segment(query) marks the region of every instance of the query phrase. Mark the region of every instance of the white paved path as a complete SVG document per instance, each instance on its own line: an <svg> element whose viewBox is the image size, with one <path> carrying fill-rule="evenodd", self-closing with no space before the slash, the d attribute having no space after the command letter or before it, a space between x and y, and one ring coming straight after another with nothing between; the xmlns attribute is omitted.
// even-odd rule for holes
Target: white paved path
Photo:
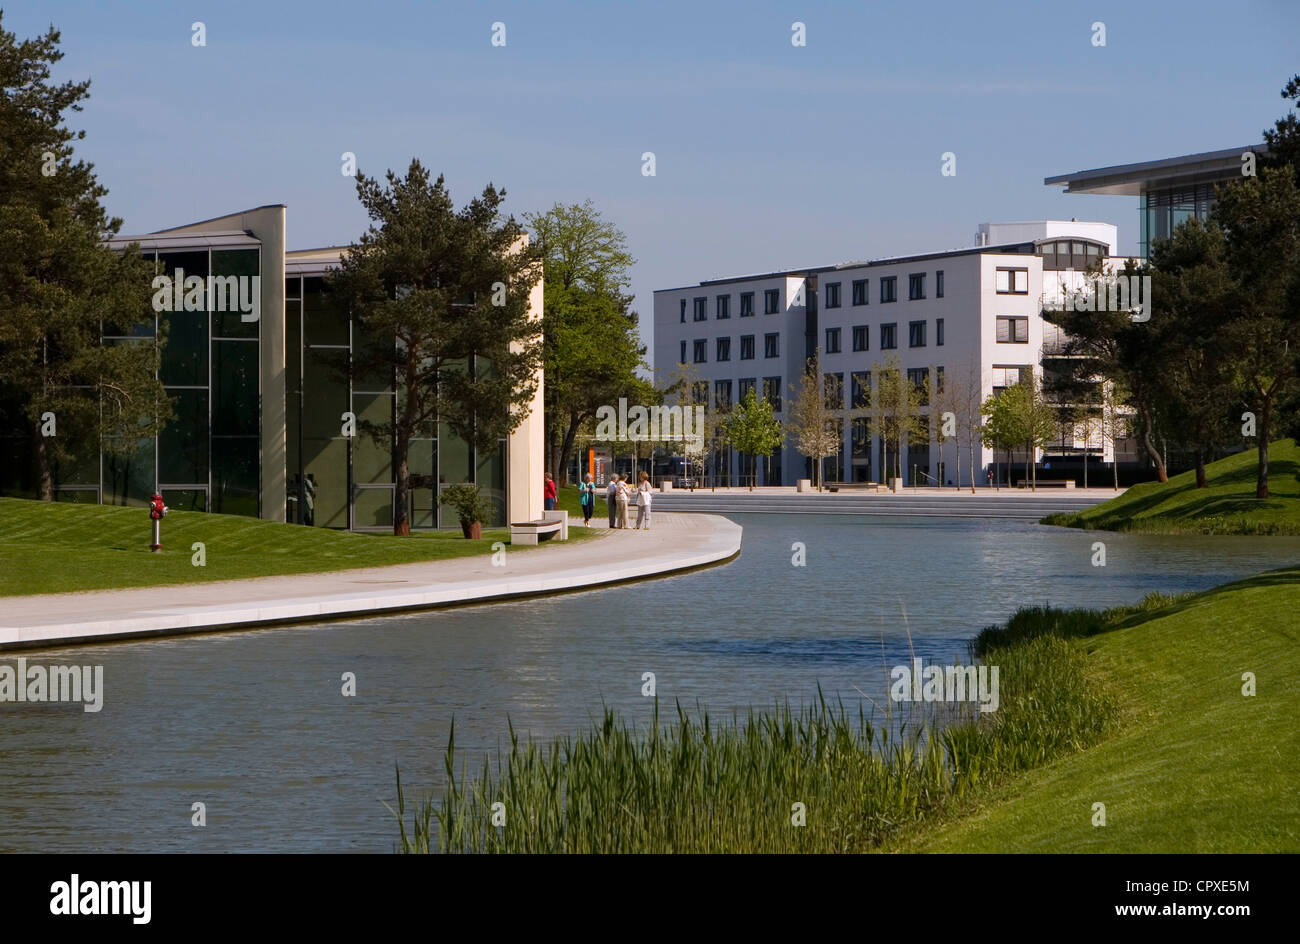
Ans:
<svg viewBox="0 0 1300 944"><path fill-rule="evenodd" d="M666 514L655 511L652 531L611 531L601 526L598 539L568 543L548 542L540 548L507 553L505 566L493 566L489 550L477 557L312 574L281 576L186 585L0 598L0 649L35 648L151 635L198 632L424 608L566 591L676 572L729 560L740 551L742 527L722 517L708 514Z"/></svg>

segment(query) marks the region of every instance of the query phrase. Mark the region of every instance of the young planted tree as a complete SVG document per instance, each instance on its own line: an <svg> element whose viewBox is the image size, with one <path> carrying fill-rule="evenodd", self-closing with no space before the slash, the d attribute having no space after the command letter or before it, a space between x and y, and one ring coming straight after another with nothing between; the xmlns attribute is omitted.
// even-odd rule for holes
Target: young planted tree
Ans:
<svg viewBox="0 0 1300 944"><path fill-rule="evenodd" d="M327 280L337 300L348 307L368 339L394 339L395 344L374 343L352 368L359 374L385 373L396 380L395 420L369 427L369 434L392 448L395 472L394 534L409 535L410 443L419 432L442 424L478 452L490 452L525 420L537 389L541 360L540 325L530 315L529 294L542 274L541 256L513 217L503 218L501 208L506 192L491 186L458 211L441 175L434 182L418 160L412 161L404 178L389 170L385 183L358 172L357 193L373 223Z"/></svg>
<svg viewBox="0 0 1300 944"><path fill-rule="evenodd" d="M141 441L156 436L172 414L172 405L157 376L159 355L166 338L166 321L155 331L155 316L150 306L154 266L131 247L120 253L107 248L102 240L119 232L122 220L108 217L101 202L107 191L98 182L90 163L74 158L73 144L85 136L65 127L65 111L80 111L90 82L51 83L51 69L62 57L59 32L52 28L37 39L20 41L0 25L0 276L0 401L8 422L23 432L30 443L36 496L47 501L54 497L56 465L65 459L98 460L98 452L133 454ZM139 341L102 344L103 324L116 324L124 334L141 325Z"/></svg>
<svg viewBox="0 0 1300 944"><path fill-rule="evenodd" d="M956 423L958 470L957 484L960 488L960 439L964 436L967 446L971 493L975 490L975 465L976 445L981 442L982 417L982 374L978 359L973 356L965 364L944 373L945 398L954 412Z"/></svg>
<svg viewBox="0 0 1300 944"><path fill-rule="evenodd" d="M799 384L790 384L791 399L785 408L785 428L792 437L796 449L803 455L812 460L814 485L822 491L822 467L824 458L840 453L842 441L839 423L842 411L831 407L837 391L828 388L834 385L821 373L818 354L814 353L813 357L809 358ZM838 391L841 402L843 391Z"/></svg>
<svg viewBox="0 0 1300 944"><path fill-rule="evenodd" d="M981 429L982 443L996 451L1000 448L1006 452L1008 468L1008 485L1010 485L1010 468L1012 461L1012 451L1025 441L1026 431L1024 424L1023 392L1016 389L1022 385L1017 384L1003 390L1001 394L992 394L986 398L982 407L982 412L986 418Z"/></svg>
<svg viewBox="0 0 1300 944"><path fill-rule="evenodd" d="M888 455L892 450L894 478L901 478L901 459L903 442L928 434L928 421L921 411L929 395L929 382L919 385L911 383L904 374L897 356L891 354L883 364L877 362L873 364L872 372L876 382L876 389L870 413L873 427L879 430Z"/></svg>
<svg viewBox="0 0 1300 944"><path fill-rule="evenodd" d="M742 400L731 409L726 422L726 439L735 449L751 457L750 491L754 488L758 456L768 456L781 446L784 439L781 423L776 419L770 402L757 397L754 390L750 388Z"/></svg>
<svg viewBox="0 0 1300 944"><path fill-rule="evenodd" d="M630 284L629 270L634 261L626 247L626 237L616 226L605 220L589 200L581 204L556 204L548 211L524 215L544 260L544 332L546 436L549 468L558 483L564 480L579 429L602 405L615 405L621 395L631 399L645 388L637 386L638 371L644 366L645 347L640 343L636 313L630 309L633 297L625 292Z"/></svg>

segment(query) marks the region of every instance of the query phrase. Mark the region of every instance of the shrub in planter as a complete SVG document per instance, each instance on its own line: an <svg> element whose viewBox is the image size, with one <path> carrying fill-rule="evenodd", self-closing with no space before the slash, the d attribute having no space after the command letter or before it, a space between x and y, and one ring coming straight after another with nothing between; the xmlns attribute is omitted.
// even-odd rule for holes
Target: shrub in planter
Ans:
<svg viewBox="0 0 1300 944"><path fill-rule="evenodd" d="M456 513L465 538L476 539L481 538L481 526L483 521L492 516L494 507L490 499L482 495L480 486L467 483L447 486L440 492L438 500L440 505L450 505Z"/></svg>

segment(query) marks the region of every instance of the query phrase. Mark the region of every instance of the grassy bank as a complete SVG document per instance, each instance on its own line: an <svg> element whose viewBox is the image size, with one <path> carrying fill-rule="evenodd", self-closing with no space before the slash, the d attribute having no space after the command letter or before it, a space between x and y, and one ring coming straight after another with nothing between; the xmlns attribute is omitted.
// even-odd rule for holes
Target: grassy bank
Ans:
<svg viewBox="0 0 1300 944"><path fill-rule="evenodd" d="M399 783L400 848L405 851L803 851L1300 851L1300 823L1293 785L1300 776L1300 734L1293 720L1300 709L1300 653L1293 614L1300 609L1299 569L1268 573L1208 592L1175 599L1154 595L1141 605L1102 612L1031 608L976 639L983 662L1001 667L1001 705L996 713L948 724L935 735L905 726L902 738L823 700L800 709L780 708L722 721L681 713L668 725L656 719L642 731L609 713L585 733L543 746L511 737L506 753L470 768L451 743L444 759L451 783L439 801L427 797L408 808ZM1255 672L1259 694L1243 697L1241 674ZM506 827L490 826L494 803L504 804ZM1107 826L1093 827L1094 803L1106 804ZM794 803L804 803L805 826L793 826Z"/></svg>
<svg viewBox="0 0 1300 944"><path fill-rule="evenodd" d="M1062 758L995 791L968 816L908 835L895 846L903 851L1076 852L1300 852L1300 805L1295 786L1300 777L1300 637L1294 616L1300 609L1300 567L1263 574L1176 601L1158 611L1117 616L1076 644L1088 652L1089 670L1097 685L1116 691L1126 712L1121 732L1090 750ZM1256 674L1257 695L1243 696L1244 672ZM1105 803L1106 826L1092 826L1094 803Z"/></svg>
<svg viewBox="0 0 1300 944"><path fill-rule="evenodd" d="M201 582L252 577L330 571L490 554L493 541L509 542L508 529L485 529L481 541L465 540L459 531L414 532L408 539L387 534L345 532L270 522L239 516L172 511L163 522L161 553L150 553L150 521L145 508L57 503L0 498L0 596ZM192 565L193 543L205 544L206 566ZM590 535L580 529L570 531L571 540L586 540ZM516 552L538 550L520 547Z"/></svg>
<svg viewBox="0 0 1300 944"><path fill-rule="evenodd" d="M1149 482L1136 485L1118 497L1080 512L1060 513L1043 518L1041 523L1088 529L1158 533L1300 535L1300 450L1293 439L1284 439L1270 444L1269 500L1256 500L1257 453L1253 450L1210 463L1206 466L1208 488L1196 489L1194 471L1182 472L1165 483Z"/></svg>

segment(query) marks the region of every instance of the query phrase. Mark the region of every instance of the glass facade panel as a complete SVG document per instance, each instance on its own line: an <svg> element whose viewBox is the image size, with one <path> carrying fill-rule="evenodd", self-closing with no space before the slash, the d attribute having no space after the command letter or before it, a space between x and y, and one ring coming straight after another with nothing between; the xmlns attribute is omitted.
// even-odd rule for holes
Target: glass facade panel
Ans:
<svg viewBox="0 0 1300 944"><path fill-rule="evenodd" d="M212 512L257 517L259 510L259 441L257 437L214 436L212 440L211 474L212 490Z"/></svg>
<svg viewBox="0 0 1300 944"><path fill-rule="evenodd" d="M494 512L491 521L483 522L485 527L501 526L506 524L506 471L505 462L506 444L502 440L497 449L481 457L476 465L476 481L481 487L481 493L494 504Z"/></svg>
<svg viewBox="0 0 1300 944"><path fill-rule="evenodd" d="M393 524L393 504L394 490L390 488L358 488L355 493L354 506L354 526L359 529L364 528L391 528Z"/></svg>
<svg viewBox="0 0 1300 944"><path fill-rule="evenodd" d="M393 482L394 471L391 446L386 441L366 431L361 424L368 422L378 424L391 425L394 397L390 394L354 394L353 399L353 409L357 422L357 435L353 443L354 481L359 484Z"/></svg>
<svg viewBox="0 0 1300 944"><path fill-rule="evenodd" d="M206 512L206 489L164 489L160 491L167 507L172 510Z"/></svg>
<svg viewBox="0 0 1300 944"><path fill-rule="evenodd" d="M175 401L174 410L175 418L160 432L158 472L159 482L178 484L206 484L208 480L209 429L208 424L208 394L206 390L187 390L169 391Z"/></svg>
<svg viewBox="0 0 1300 944"><path fill-rule="evenodd" d="M214 436L257 436L259 432L259 387L258 344L253 341L213 341L212 388L212 432Z"/></svg>
<svg viewBox="0 0 1300 944"><path fill-rule="evenodd" d="M259 338L260 303L258 284L251 279L260 274L260 252L256 249L212 250L212 275L224 280L220 285L215 284L210 304L213 337L246 338ZM259 314L259 320L249 321L243 319L255 312ZM233 283L226 281L230 276L239 280Z"/></svg>
<svg viewBox="0 0 1300 944"><path fill-rule="evenodd" d="M305 278L304 283L304 294L303 299L306 342L310 345L339 345L346 346L350 343L349 336L349 320L346 313L335 306L325 291L322 278Z"/></svg>
<svg viewBox="0 0 1300 944"><path fill-rule="evenodd" d="M409 493L409 511L412 528L436 528L436 511L435 490L431 488L412 488ZM431 482L436 472L437 450L437 441L430 439L419 439L411 442L408 454L409 471L413 475L428 476Z"/></svg>
<svg viewBox="0 0 1300 944"><path fill-rule="evenodd" d="M107 504L143 506L147 504L155 486L155 443L153 439L140 440L134 451L124 455L114 452L106 452L103 456L103 501Z"/></svg>
<svg viewBox="0 0 1300 944"><path fill-rule="evenodd" d="M160 357L160 378L165 385L188 386L208 386L208 346L207 315L204 311L183 312L164 312L159 315L160 320L165 323L167 338Z"/></svg>

